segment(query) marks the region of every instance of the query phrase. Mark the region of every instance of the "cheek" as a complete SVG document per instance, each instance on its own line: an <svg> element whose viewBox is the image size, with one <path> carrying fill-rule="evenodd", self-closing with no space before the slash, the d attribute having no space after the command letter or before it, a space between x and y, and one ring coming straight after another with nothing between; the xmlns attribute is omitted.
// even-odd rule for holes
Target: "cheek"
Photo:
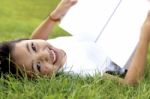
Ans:
<svg viewBox="0 0 150 99"><path fill-rule="evenodd" d="M27 71L32 71L32 65L30 64L33 64L29 61L25 61L25 60L21 62L19 66L20 66ZM26 60L27 60L27 59L26 58Z"/></svg>
<svg viewBox="0 0 150 99"><path fill-rule="evenodd" d="M24 54L16 54L12 56L14 57L14 61L16 65L21 69L28 70L29 71L31 69L32 66L31 65L32 62L31 62L31 58L32 58L31 56L27 56L25 52L23 52ZM24 55L25 54L25 55Z"/></svg>

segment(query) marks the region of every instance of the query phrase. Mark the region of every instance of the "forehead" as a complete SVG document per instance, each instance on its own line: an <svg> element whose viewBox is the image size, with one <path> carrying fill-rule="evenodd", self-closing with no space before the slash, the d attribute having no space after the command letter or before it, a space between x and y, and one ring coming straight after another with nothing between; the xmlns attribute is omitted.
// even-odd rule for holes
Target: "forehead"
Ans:
<svg viewBox="0 0 150 99"><path fill-rule="evenodd" d="M33 57L31 54L30 52L29 54L29 47L31 47L31 44L34 43L39 46L37 47L40 48L44 47L48 45L51 45L49 44L48 43L48 42L44 40L37 39L35 40L23 40L21 41L16 43L12 52L12 56L14 59L16 63L16 64L20 65L24 65L27 66L31 65L31 61Z"/></svg>
<svg viewBox="0 0 150 99"><path fill-rule="evenodd" d="M29 66L31 62L31 58L32 58L27 49L27 46L26 45L31 42L33 42L33 40L25 40L21 41L15 44L14 48L12 52L12 56L15 62L18 66L23 65L21 66L25 65L23 66Z"/></svg>

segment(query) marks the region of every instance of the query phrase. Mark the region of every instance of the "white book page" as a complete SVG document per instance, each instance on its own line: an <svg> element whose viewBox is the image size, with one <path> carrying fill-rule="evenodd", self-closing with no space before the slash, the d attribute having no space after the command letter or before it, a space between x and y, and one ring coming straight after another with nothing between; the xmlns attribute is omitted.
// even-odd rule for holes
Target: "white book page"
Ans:
<svg viewBox="0 0 150 99"><path fill-rule="evenodd" d="M149 4L147 0L78 0L78 3L70 9L68 13L65 16L60 24L60 28L61 27L68 32L74 36L76 36L80 38L80 39L87 40L95 41L99 34L101 35L97 42L105 51L112 60L117 64L122 67L124 66L129 58L133 52L137 44L140 32L141 26L147 14L150 5ZM116 8L117 8L117 9L112 17L111 16ZM117 7L120 2L118 9Z"/></svg>
<svg viewBox="0 0 150 99"><path fill-rule="evenodd" d="M94 41L100 33L110 16L113 12L120 0L78 0L78 3L70 9L68 13L67 13L63 19L60 24L60 28L61 27L68 32L74 36L78 36L81 39L89 40Z"/></svg>
<svg viewBox="0 0 150 99"><path fill-rule="evenodd" d="M103 32L97 43L100 43L104 50L112 60L113 61L117 64L122 67L125 65L129 58L132 54L138 42L140 34L140 30L143 23L147 15L148 10L150 10L150 5L147 0L122 0L122 2L116 12L113 16L109 23Z"/></svg>

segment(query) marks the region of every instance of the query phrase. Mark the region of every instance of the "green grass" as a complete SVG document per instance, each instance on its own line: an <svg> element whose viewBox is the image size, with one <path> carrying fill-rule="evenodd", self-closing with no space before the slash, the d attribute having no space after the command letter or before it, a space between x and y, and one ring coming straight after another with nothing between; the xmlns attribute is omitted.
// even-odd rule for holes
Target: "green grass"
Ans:
<svg viewBox="0 0 150 99"><path fill-rule="evenodd" d="M0 79L0 99L150 99L150 79L149 81L150 75L150 71L149 64L150 62L148 61L146 69L146 73L144 79L140 84L139 86L135 87L127 86L123 86L118 84L114 81L108 80L104 80L99 76L98 75L93 77L79 77L78 75L70 76L72 75L63 74L56 77L39 77L36 79L27 79L26 77L21 79L16 79L8 75L5 80L3 76ZM4 41L19 38L25 38L30 37L30 36L32 32L38 25L49 13L56 5L60 0L0 0L0 41ZM56 26L53 32L54 32L50 38L62 35L68 35L68 34L57 26ZM150 60L150 53L148 56L148 60Z"/></svg>
<svg viewBox="0 0 150 99"><path fill-rule="evenodd" d="M0 0L0 32L1 38L0 36L0 41L9 40L19 38L29 37L34 29L38 26L40 22L46 18L50 12L55 7L59 0L51 1L53 0L43 0L45 1L39 0ZM58 27L56 27L54 30L55 34L54 32L51 37L55 37L61 34L59 33L62 32L62 30ZM60 35L65 35L67 34L63 31L63 34Z"/></svg>

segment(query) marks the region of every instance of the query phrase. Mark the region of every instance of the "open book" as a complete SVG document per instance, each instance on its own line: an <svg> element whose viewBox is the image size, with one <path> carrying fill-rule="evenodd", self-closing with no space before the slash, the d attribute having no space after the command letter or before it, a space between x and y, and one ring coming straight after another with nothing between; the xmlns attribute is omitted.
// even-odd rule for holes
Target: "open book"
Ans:
<svg viewBox="0 0 150 99"><path fill-rule="evenodd" d="M74 36L78 37L81 39L86 40L90 40L99 44L104 50L111 59L111 60L117 64L122 67L126 64L128 60L134 51L139 39L140 31L142 25L146 17L150 5L148 1L146 0L78 0L78 3L69 10L69 11L64 17L59 26Z"/></svg>

